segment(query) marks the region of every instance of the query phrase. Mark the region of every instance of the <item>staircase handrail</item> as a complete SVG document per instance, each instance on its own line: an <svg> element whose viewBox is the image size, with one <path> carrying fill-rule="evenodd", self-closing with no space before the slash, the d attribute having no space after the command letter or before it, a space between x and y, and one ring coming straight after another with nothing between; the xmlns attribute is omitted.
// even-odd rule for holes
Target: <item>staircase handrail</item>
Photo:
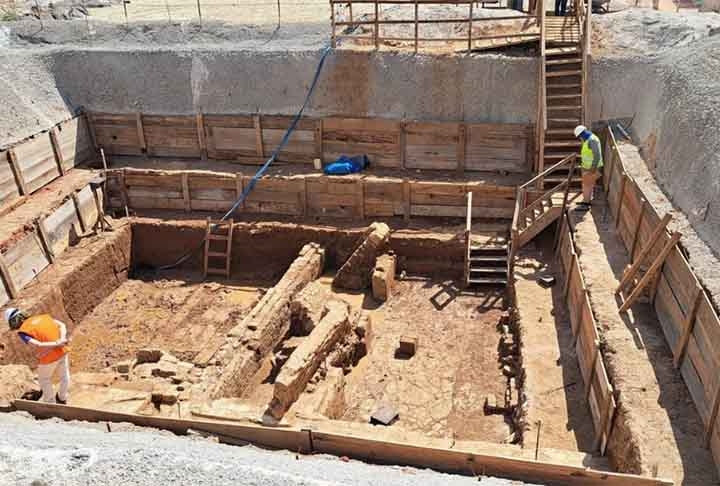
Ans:
<svg viewBox="0 0 720 486"><path fill-rule="evenodd" d="M525 189L534 183L541 178L543 178L554 171L566 165L570 162L574 162L578 154L571 154L566 157L559 162L547 169L542 172L520 186L519 185L519 189Z"/></svg>

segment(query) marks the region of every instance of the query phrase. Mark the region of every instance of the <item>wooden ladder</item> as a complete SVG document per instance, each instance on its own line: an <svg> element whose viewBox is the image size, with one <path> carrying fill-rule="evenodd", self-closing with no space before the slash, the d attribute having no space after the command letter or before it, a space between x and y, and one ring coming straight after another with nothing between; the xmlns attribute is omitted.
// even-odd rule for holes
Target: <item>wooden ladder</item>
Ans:
<svg viewBox="0 0 720 486"><path fill-rule="evenodd" d="M573 135L575 126L588 123L588 68L590 41L588 35L590 22L588 4L585 0L575 0L575 14L564 17L542 16L544 20L541 35L541 80L540 84L538 145L539 149L537 173L569 156L578 153L582 143ZM556 185L564 180L567 174L558 170L553 176L539 181L538 188L548 188Z"/></svg>
<svg viewBox="0 0 720 486"><path fill-rule="evenodd" d="M228 278L230 277L231 265L231 258L233 227L234 220L232 219L225 221L218 220L214 221L208 218L206 230L205 241L204 262L203 266L205 279L211 274L223 275ZM224 259L224 266L211 266L210 262L216 262L221 259ZM222 248L217 247L222 246Z"/></svg>

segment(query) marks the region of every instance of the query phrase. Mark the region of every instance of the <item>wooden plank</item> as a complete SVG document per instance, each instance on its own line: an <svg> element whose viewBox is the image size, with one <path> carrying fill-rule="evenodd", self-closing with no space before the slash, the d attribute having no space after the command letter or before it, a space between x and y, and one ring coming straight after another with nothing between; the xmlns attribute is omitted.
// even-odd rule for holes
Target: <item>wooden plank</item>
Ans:
<svg viewBox="0 0 720 486"><path fill-rule="evenodd" d="M720 387L717 387L715 394L712 400L712 403L710 415L708 422L706 426L705 437L704 441L706 447L709 447L712 436L713 429L714 429L718 413L720 406Z"/></svg>
<svg viewBox="0 0 720 486"><path fill-rule="evenodd" d="M61 255L70 245L71 241L78 236L82 232L73 200L69 198L62 204L46 217L42 221L50 246L55 255Z"/></svg>
<svg viewBox="0 0 720 486"><path fill-rule="evenodd" d="M10 276L17 289L23 288L30 282L43 270L50 264L49 260L35 231L29 231L12 245L3 256Z"/></svg>
<svg viewBox="0 0 720 486"><path fill-rule="evenodd" d="M174 116L170 117L154 115L144 115L141 120L146 147L146 151L149 155L163 157L180 157L197 158L202 157L202 153L197 116Z"/></svg>
<svg viewBox="0 0 720 486"><path fill-rule="evenodd" d="M135 115L136 119L137 137L138 137L139 145L141 152L145 152L147 149L143 125L143 117L142 113L138 112Z"/></svg>
<svg viewBox="0 0 720 486"><path fill-rule="evenodd" d="M86 117L81 115L59 124L55 127L60 152L62 156L62 164L65 172L91 159L98 152L95 148L90 134Z"/></svg>
<svg viewBox="0 0 720 486"><path fill-rule="evenodd" d="M360 219L365 219L365 205L364 182L364 178L358 178L356 184L357 184L358 202L357 204L359 209L359 215Z"/></svg>
<svg viewBox="0 0 720 486"><path fill-rule="evenodd" d="M401 166L400 156L401 121L395 120L352 118L337 118L331 117L323 120L323 160L328 163L335 160L341 155L348 155L367 154L372 166L396 168Z"/></svg>
<svg viewBox="0 0 720 486"><path fill-rule="evenodd" d="M696 296L690 313L685 318L682 324L681 328L683 332L679 342L673 350L675 368L678 369L684 357L689 339L694 329L698 309L703 297L702 295L703 291L701 287L696 287Z"/></svg>
<svg viewBox="0 0 720 486"><path fill-rule="evenodd" d="M669 241L647 271L630 295L625 301L619 310L621 313L627 310L641 294L643 290L659 270L664 263L665 259L668 254L674 247L680 239L681 234L675 231L672 235Z"/></svg>
<svg viewBox="0 0 720 486"><path fill-rule="evenodd" d="M458 130L459 130L458 135L457 157L458 161L458 172L462 175L465 171L466 160L467 138L467 127L465 123L460 123ZM472 3L471 6L472 9Z"/></svg>
<svg viewBox="0 0 720 486"><path fill-rule="evenodd" d="M314 136L315 152L315 158L323 159L323 120L321 119L316 120Z"/></svg>
<svg viewBox="0 0 720 486"><path fill-rule="evenodd" d="M256 152L257 156L262 158L265 157L265 153L264 149L263 138L262 123L260 115L253 115L253 123L255 131L255 136Z"/></svg>
<svg viewBox="0 0 720 486"><path fill-rule="evenodd" d="M55 155L56 161L60 175L64 175L65 173L63 156L60 145L58 140L57 133L55 127L54 127L49 130L49 134L51 142L52 147Z"/></svg>
<svg viewBox="0 0 720 486"><path fill-rule="evenodd" d="M9 207L21 197L21 192L18 184L17 183L13 168L9 160L7 151L0 151L0 208L5 208Z"/></svg>
<svg viewBox="0 0 720 486"><path fill-rule="evenodd" d="M645 214L647 206L647 200L642 197L641 203L641 207L637 222L636 221L634 235L632 240L632 244L629 251L630 261L633 262L634 255L636 249L641 227L642 227L643 218Z"/></svg>
<svg viewBox="0 0 720 486"><path fill-rule="evenodd" d="M623 171L622 178L620 184L620 194L617 209L615 215L615 223L616 229L619 225L620 220L620 216L622 209L623 201L625 194L625 186L629 177Z"/></svg>
<svg viewBox="0 0 720 486"><path fill-rule="evenodd" d="M458 168L459 123L410 122L405 125L406 144L405 167L415 169L434 169L449 170Z"/></svg>
<svg viewBox="0 0 720 486"><path fill-rule="evenodd" d="M514 124L476 123L467 125L466 159L465 170L484 171L502 171L512 173L530 173L531 167L527 155L530 142L528 135L528 125Z"/></svg>
<svg viewBox="0 0 720 486"><path fill-rule="evenodd" d="M55 158L55 154L48 133L42 133L14 147L10 152L22 176L27 193L31 193L41 188L61 175Z"/></svg>
<svg viewBox="0 0 720 486"><path fill-rule="evenodd" d="M312 430L293 427L266 427L261 425L240 423L236 421L204 420L175 419L164 417L122 413L22 400L14 400L13 404L16 409L28 412L39 418L57 417L66 420L80 420L94 422L128 422L136 425L168 430L181 434L191 429L217 434L221 437L229 437L271 448L284 449L304 453L313 452L331 454L382 463L430 468L441 471L468 474L475 470L484 474L534 482L549 482L574 486L670 486L672 482L662 479L594 470L583 466L574 466L485 453L478 453L457 447L443 448L432 444L431 440L420 437L408 442L398 442L379 437L377 432L330 433L314 425Z"/></svg>
<svg viewBox="0 0 720 486"><path fill-rule="evenodd" d="M665 229L673 217L668 213L662 218L662 220L651 236L648 244L641 250L640 254L635 262L624 274L616 290L616 295L621 293L626 285L632 280L640 269L642 264L657 240L664 234Z"/></svg>
<svg viewBox="0 0 720 486"><path fill-rule="evenodd" d="M0 276L2 279L7 296L11 298L16 298L19 294L18 287L15 283L7 265L6 260L3 254L0 254Z"/></svg>
<svg viewBox="0 0 720 486"><path fill-rule="evenodd" d="M190 199L190 191L188 181L188 173L182 173L182 191L183 195L184 207L186 212L190 212L191 208Z"/></svg>
<svg viewBox="0 0 720 486"><path fill-rule="evenodd" d="M411 219L411 190L409 181L405 178L403 181L403 196L404 216L404 220L407 222Z"/></svg>
<svg viewBox="0 0 720 486"><path fill-rule="evenodd" d="M50 263L54 263L56 259L56 256L51 245L46 231L43 222L40 218L35 222L35 228L42 246Z"/></svg>
<svg viewBox="0 0 720 486"><path fill-rule="evenodd" d="M204 122L204 117L202 112L196 114L196 125L198 141L199 146L201 155L201 158L204 162L208 157L206 136Z"/></svg>

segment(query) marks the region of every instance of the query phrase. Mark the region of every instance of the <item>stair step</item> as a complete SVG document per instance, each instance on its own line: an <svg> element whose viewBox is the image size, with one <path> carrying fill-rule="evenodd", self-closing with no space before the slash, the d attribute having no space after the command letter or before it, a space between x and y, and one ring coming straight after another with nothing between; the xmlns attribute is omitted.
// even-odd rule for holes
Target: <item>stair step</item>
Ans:
<svg viewBox="0 0 720 486"><path fill-rule="evenodd" d="M548 118L548 123L561 124L568 126L568 128L572 128L581 122L581 116L571 118Z"/></svg>
<svg viewBox="0 0 720 486"><path fill-rule="evenodd" d="M571 94L560 94L546 95L546 99L548 100L565 99L580 98L582 97L582 93L573 93Z"/></svg>
<svg viewBox="0 0 720 486"><path fill-rule="evenodd" d="M556 56L573 54L577 54L581 53L581 49L577 47L558 47L554 48L546 48L545 52L546 56Z"/></svg>
<svg viewBox="0 0 720 486"><path fill-rule="evenodd" d="M471 284L486 285L507 285L507 279L503 278L469 278L467 282Z"/></svg>
<svg viewBox="0 0 720 486"><path fill-rule="evenodd" d="M500 254L507 254L507 245L491 246L471 245L470 250L472 252L480 252L491 253L495 255Z"/></svg>
<svg viewBox="0 0 720 486"><path fill-rule="evenodd" d="M556 77L575 76L579 76L583 73L582 72L581 70L568 70L564 71L546 72L546 77Z"/></svg>
<svg viewBox="0 0 720 486"><path fill-rule="evenodd" d="M568 110L580 110L584 107L575 105L549 105L548 107L547 105L547 110L563 111Z"/></svg>
<svg viewBox="0 0 720 486"><path fill-rule="evenodd" d="M554 129L549 129L545 131L546 136L558 136L562 135L567 137L564 138L570 138L575 139L574 135L572 130L568 130L563 128L558 128ZM558 137L556 138L560 138L562 137Z"/></svg>
<svg viewBox="0 0 720 486"><path fill-rule="evenodd" d="M577 64L582 63L582 59L580 58L567 58L565 59L558 59L546 60L545 64L548 66L558 65L571 64Z"/></svg>
<svg viewBox="0 0 720 486"><path fill-rule="evenodd" d="M507 267L470 267L470 273L487 275L488 274L500 274L507 275Z"/></svg>
<svg viewBox="0 0 720 486"><path fill-rule="evenodd" d="M577 141L573 141L567 140L569 141L561 141L545 142L544 146L547 148L564 147L579 147L581 146L581 142Z"/></svg>
<svg viewBox="0 0 720 486"><path fill-rule="evenodd" d="M494 263L503 264L507 263L507 256L470 256L469 260L472 262L490 263Z"/></svg>

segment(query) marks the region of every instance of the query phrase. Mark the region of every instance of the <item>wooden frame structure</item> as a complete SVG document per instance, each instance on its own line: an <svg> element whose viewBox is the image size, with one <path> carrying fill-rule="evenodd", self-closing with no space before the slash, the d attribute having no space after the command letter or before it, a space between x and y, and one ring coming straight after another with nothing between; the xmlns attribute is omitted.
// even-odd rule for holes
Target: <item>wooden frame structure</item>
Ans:
<svg viewBox="0 0 720 486"><path fill-rule="evenodd" d="M671 486L671 482L663 479L595 470L584 466L563 464L475 451L461 446L441 446L436 442L417 435L411 443L379 438L377 433L339 432L321 424L314 424L310 427L274 427L218 420L202 420L160 417L115 412L21 400L15 400L13 404L16 409L28 412L37 418L57 417L67 420L122 422L172 431L179 434L186 434L191 429L217 435L222 440L227 443L242 441L274 449L283 449L306 454L319 453L350 457L376 463L413 466L466 475L495 476L532 482L572 486Z"/></svg>
<svg viewBox="0 0 720 486"><path fill-rule="evenodd" d="M603 180L610 212L615 219L618 235L628 251L634 263L625 274L621 284L623 288L637 273L642 261L654 261L645 277L651 305L656 313L673 356L673 362L680 371L705 428L705 443L711 449L716 465L720 463L720 428L716 422L720 404L720 372L720 319L709 297L694 273L678 243L680 235L667 231L670 215L660 216L640 187L626 171L613 131L609 128L605 133L605 146L606 162Z"/></svg>
<svg viewBox="0 0 720 486"><path fill-rule="evenodd" d="M539 38L539 23L537 14L514 15L491 17L476 17L475 5L483 2L464 0L330 0L331 10L331 32L332 46L337 47L339 41L346 42L354 46L369 46L376 50L386 43L392 43L394 49L403 44L417 53L426 43L436 47L440 43L448 43L458 50L471 50L481 48L492 48L501 46L534 41ZM467 6L467 14L463 16L429 19L421 17L421 7L431 7L440 5ZM451 37L447 36L439 37L420 35L420 28L427 25L466 26L467 33L461 36ZM382 5L412 7L412 17L391 19L382 17ZM413 34L409 36L393 35L383 35L382 26L411 26ZM495 33L483 34L474 32L474 26L494 22L503 26L503 34ZM351 31L363 26L372 27L371 35L358 36L352 33L338 33L339 27ZM372 7L372 19L359 19L357 14L360 6ZM349 16L345 19L339 20L338 6L347 7ZM523 21L525 23L513 29L507 29L514 26L511 22Z"/></svg>

